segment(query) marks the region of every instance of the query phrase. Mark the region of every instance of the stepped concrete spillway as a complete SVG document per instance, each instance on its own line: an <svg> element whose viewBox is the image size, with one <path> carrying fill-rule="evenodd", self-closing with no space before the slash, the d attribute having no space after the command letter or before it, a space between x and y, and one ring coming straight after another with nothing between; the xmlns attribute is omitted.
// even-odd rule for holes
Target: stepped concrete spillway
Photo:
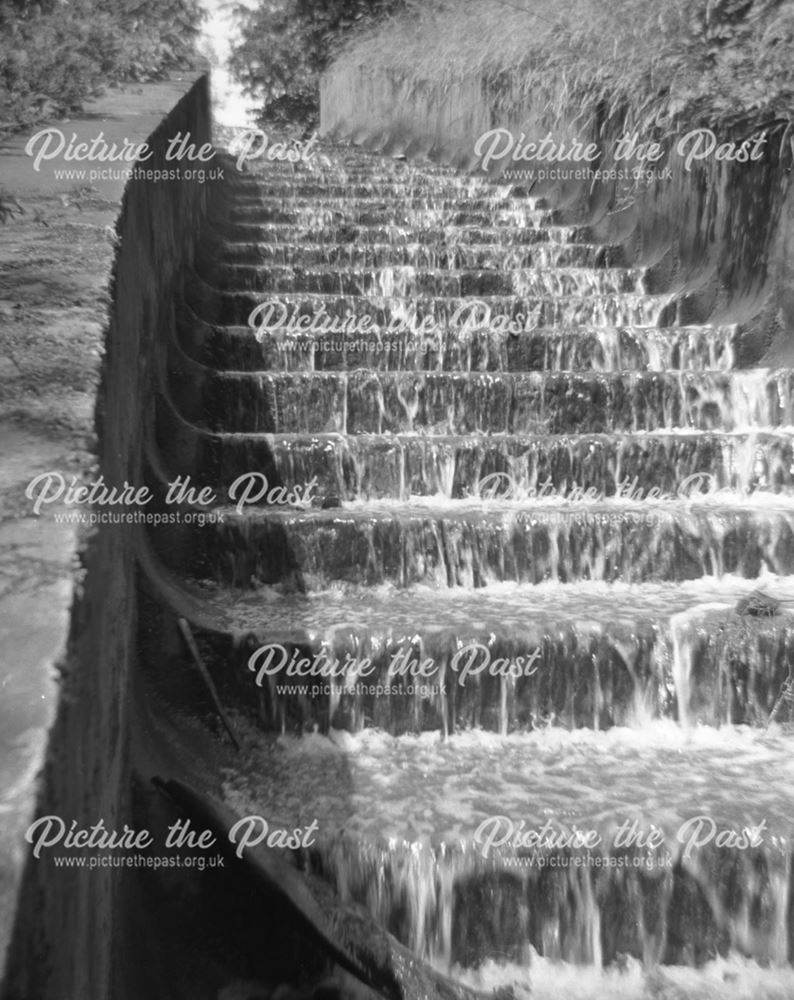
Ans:
<svg viewBox="0 0 794 1000"><path fill-rule="evenodd" d="M785 190L774 160L746 178L716 170L646 190L632 211L610 215L601 190L588 200L324 142L301 164L261 161L240 172L230 154L214 158L223 180L169 183L131 179L112 235L120 189L98 207L64 205L48 227L30 219L29 289L93 219L97 272L90 337L73 339L52 328L70 368L91 371L79 440L54 436L31 467L26 435L12 434L6 546L45 591L14 574L3 598L24 650L4 691L13 794L4 798L2 942L10 938L2 999L162 1000L473 1000L621 997L632 1000L782 1000L794 995L791 846L794 559L792 360L784 322L768 339L755 313ZM194 828L185 848L127 855L116 849L34 854L23 834L33 819L57 815L78 826L151 831L157 845L187 816ZM24 482L55 467L67 478L153 494L147 507L53 504L38 518ZM154 168L165 170L174 134L211 142L207 80L194 85L149 138ZM240 816L268 822L274 843L245 858L194 849L198 829L208 824L222 842ZM39 311L13 321L39 344Z"/></svg>
<svg viewBox="0 0 794 1000"><path fill-rule="evenodd" d="M564 212L514 186L328 144L312 164L259 164L215 187L174 321L147 451L148 482L162 494L177 476L220 500L193 507L194 523L165 523L140 535L137 548L144 594L141 640L144 674L155 687L174 618L187 620L248 749L221 771L226 798L238 811L273 816L288 827L317 816L321 832L309 862L424 960L478 986L549 984L572 962L593 975L593 997L627 967L666 968L670 978L717 961L745 961L773 976L769 997L792 984L791 801L794 789L787 695L794 635L793 370L763 367L741 324L678 324L676 295ZM742 601L761 587L781 603L767 615L741 613ZM696 974L679 994L700 997ZM575 842L585 829L598 848Z"/></svg>

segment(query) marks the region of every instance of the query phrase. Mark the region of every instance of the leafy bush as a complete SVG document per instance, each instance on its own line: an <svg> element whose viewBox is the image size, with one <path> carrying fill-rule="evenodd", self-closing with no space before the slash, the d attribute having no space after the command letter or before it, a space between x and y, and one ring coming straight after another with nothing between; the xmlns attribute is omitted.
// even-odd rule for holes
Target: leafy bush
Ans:
<svg viewBox="0 0 794 1000"><path fill-rule="evenodd" d="M414 78L448 85L465 76L481 74L509 99L524 95L544 95L551 119L577 105L584 114L624 113L627 106L633 109L637 129L673 128L682 123L735 123L748 118L789 124L794 117L794 0L554 0L408 0L405 12L384 32L372 30L350 42L342 58L358 64L373 64Z"/></svg>
<svg viewBox="0 0 794 1000"><path fill-rule="evenodd" d="M75 111L86 98L98 92L103 85L124 80L147 81L161 78L171 70L192 65L202 14L198 0L50 0L38 4L23 0L0 0L0 125L25 125L55 114Z"/></svg>
<svg viewBox="0 0 794 1000"><path fill-rule="evenodd" d="M274 102L286 95L302 107L316 107L320 72L348 39L363 28L380 22L382 18L403 6L403 0L262 0L254 10L238 4L236 11L242 26L241 40L232 53L232 68L249 93L267 104Z"/></svg>

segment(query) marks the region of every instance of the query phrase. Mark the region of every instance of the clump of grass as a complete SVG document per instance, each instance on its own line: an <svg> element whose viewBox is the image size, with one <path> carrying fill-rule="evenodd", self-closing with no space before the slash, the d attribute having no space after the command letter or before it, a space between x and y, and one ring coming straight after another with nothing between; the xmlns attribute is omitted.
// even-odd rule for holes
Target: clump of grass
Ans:
<svg viewBox="0 0 794 1000"><path fill-rule="evenodd" d="M748 121L789 126L794 116L794 2L790 0L608 0L431 0L406 0L405 8L384 24L349 40L338 57L349 64L376 66L417 81L452 87L463 78L475 76L486 80L507 106L531 97L544 108L551 124L577 110L583 119L619 117L637 130L670 130L700 124L735 126Z"/></svg>
<svg viewBox="0 0 794 1000"><path fill-rule="evenodd" d="M15 215L24 214L25 210L19 203L14 196L7 192L0 189L0 224L4 224L14 218Z"/></svg>

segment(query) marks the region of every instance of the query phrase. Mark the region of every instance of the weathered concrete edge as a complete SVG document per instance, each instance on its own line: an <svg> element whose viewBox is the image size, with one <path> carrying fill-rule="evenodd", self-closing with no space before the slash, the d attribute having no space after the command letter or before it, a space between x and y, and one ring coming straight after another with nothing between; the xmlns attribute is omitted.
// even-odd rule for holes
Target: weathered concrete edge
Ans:
<svg viewBox="0 0 794 1000"><path fill-rule="evenodd" d="M25 783L3 796L4 821L12 820L14 870L1 872L0 956L5 973L1 994L5 998L97 998L122 996L113 984L116 947L114 930L123 881L115 870L56 869L51 862L32 860L22 836L33 815L56 814L88 826L100 819L110 828L122 825L128 812L127 749L127 686L135 652L135 569L129 528L115 525L80 533L71 525L57 525L60 541L66 549L59 607L48 609L53 622L47 657L35 664L42 676L61 674L58 683L47 680L49 708L34 741ZM191 260L199 222L206 207L207 186L193 182L166 183L135 179L125 187L116 222L117 250L108 242L107 268L112 270L112 304L105 311L103 380L96 399L97 467L109 484L142 483L143 440L154 388L183 267ZM166 142L178 132L188 131L199 144L211 139L209 87L207 77L178 86L182 97L151 134L151 110L121 119L131 141L147 141L155 154L146 166L163 167ZM30 606L30 618L34 623L41 616Z"/></svg>

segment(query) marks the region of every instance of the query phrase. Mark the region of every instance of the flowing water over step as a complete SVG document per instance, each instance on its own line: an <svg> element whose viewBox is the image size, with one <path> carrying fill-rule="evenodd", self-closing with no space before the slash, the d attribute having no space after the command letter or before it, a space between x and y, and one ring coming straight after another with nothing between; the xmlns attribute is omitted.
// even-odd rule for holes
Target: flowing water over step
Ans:
<svg viewBox="0 0 794 1000"><path fill-rule="evenodd" d="M193 625L223 699L231 703L246 752L223 778L231 805L290 827L318 820L318 836L308 862L425 960L485 989L510 984L516 995L614 997L786 997L794 995L794 888L791 861L794 732L790 723L794 632L794 370L736 367L748 355L741 326L678 323L681 301L614 246L597 245L589 225L515 187L330 147L316 164L261 166L218 189L176 320L147 459L150 484L161 492L178 475L213 498L182 509L192 517L152 528L139 556L150 591ZM766 613L746 613L758 587L781 602ZM588 970L581 994L570 983L575 965Z"/></svg>
<svg viewBox="0 0 794 1000"><path fill-rule="evenodd" d="M551 729L505 741L475 731L442 743L435 734L399 739L365 729L357 738L333 731L331 737L286 738L262 750L245 777L230 775L227 790L244 815L264 799L283 826L296 826L309 811L329 837L324 859L345 894L365 897L387 927L401 921L412 947L426 956L471 966L502 955L516 961L529 945L553 958L604 965L623 952L650 961L681 962L705 954L704 935L728 933L715 919L711 928L696 925L708 911L679 912L674 897L717 869L716 893L724 907L749 910L765 896L766 919L758 925L733 923L731 944L768 960L784 962L788 954L789 858L781 848L746 856L729 872L721 872L710 825L690 818L705 813L721 830L768 827L785 843L793 831L789 805L794 789L794 768L787 739L747 729L720 731L704 727L690 736L674 725L655 724L645 733L625 729L598 735L582 728L572 735ZM614 845L620 857L642 857L644 863L551 869L548 859L588 855L570 842L573 832L590 833L591 850L603 859ZM623 912L620 883L631 870L638 871L635 904L641 909L654 896L660 911L637 923L637 913ZM549 881L556 877L560 888L577 886L581 893L567 913ZM540 848L515 843L535 830ZM657 830L658 845L650 848L640 840ZM764 782L758 774L773 769L776 783ZM485 916L480 908L490 897L493 911ZM593 768L602 774L598 786L592 785Z"/></svg>
<svg viewBox="0 0 794 1000"><path fill-rule="evenodd" d="M729 370L734 366L736 327L538 327L509 336L487 328L424 331L408 329L360 334L353 338L318 325L313 333L295 328L260 326L254 339L248 326L215 326L202 321L186 306L180 326L180 346L190 358L202 357L220 365L230 354L239 368L247 371L268 370L301 371L340 370L361 367L370 369L479 371L586 370L604 371L639 370L665 371L671 368ZM273 320L278 324L282 313L273 311Z"/></svg>

